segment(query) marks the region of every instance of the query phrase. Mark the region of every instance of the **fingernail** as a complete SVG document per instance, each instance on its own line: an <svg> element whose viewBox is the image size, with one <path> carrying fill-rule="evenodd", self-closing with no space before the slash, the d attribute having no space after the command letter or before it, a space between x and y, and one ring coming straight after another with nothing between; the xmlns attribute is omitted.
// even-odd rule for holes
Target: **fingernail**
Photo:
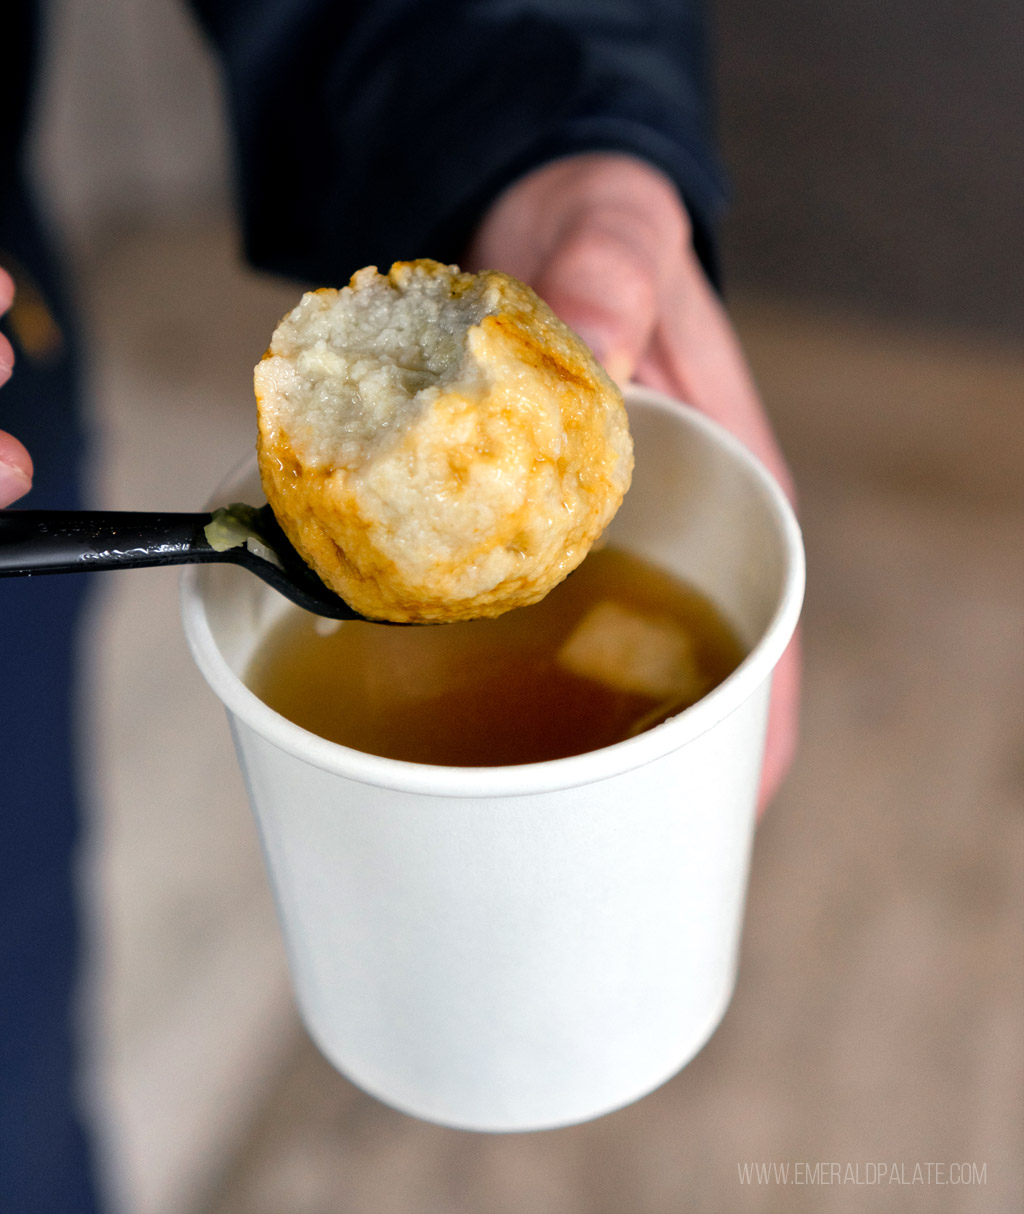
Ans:
<svg viewBox="0 0 1024 1214"><path fill-rule="evenodd" d="M613 380L621 386L625 385L631 377L634 367L633 359L615 349L608 335L600 330L581 326L575 330Z"/></svg>
<svg viewBox="0 0 1024 1214"><path fill-rule="evenodd" d="M599 361L603 364L610 344L605 334L599 330L577 325L572 327L576 333Z"/></svg>
<svg viewBox="0 0 1024 1214"><path fill-rule="evenodd" d="M31 489L32 480L20 469L0 461L0 508L4 508L27 493Z"/></svg>

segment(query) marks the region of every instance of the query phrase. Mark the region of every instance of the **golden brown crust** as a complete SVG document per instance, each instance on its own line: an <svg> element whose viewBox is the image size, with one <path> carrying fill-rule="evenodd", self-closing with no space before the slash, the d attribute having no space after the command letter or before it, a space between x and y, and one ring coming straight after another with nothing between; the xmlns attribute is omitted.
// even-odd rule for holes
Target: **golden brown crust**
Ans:
<svg viewBox="0 0 1024 1214"><path fill-rule="evenodd" d="M441 386L409 424L360 465L304 460L282 419L266 360L278 359L274 342L256 372L259 418L258 461L266 495L291 542L324 581L367 617L412 622L459 620L494 615L538 600L580 562L618 507L629 482L632 456L621 395L587 349L526 286L503 274L470 275L428 260L393 265L386 279L399 289L416 273L447 275L453 298L482 287L495 295L495 311L467 330L466 347L474 375ZM325 299L339 294L322 288Z"/></svg>

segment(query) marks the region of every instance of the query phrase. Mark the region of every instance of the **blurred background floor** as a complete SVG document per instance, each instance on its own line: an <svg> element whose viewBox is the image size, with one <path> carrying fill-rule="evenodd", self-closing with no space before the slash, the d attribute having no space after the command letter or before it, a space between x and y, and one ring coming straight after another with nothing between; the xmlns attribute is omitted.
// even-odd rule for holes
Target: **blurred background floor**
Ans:
<svg viewBox="0 0 1024 1214"><path fill-rule="evenodd" d="M721 1029L689 1068L642 1103L586 1126L539 1135L480 1136L431 1127L383 1107L336 1075L299 1029L288 991L279 939L222 712L192 667L178 625L174 570L105 575L91 645L98 823L89 867L102 981L96 985L98 1056L92 1079L111 1171L125 1208L143 1214L505 1214L667 1214L671 1211L1015 1211L1024 1205L1020 1128L1024 1111L1022 944L1022 592L1024 361L1000 343L870 324L854 317L740 296L733 311L798 479L808 553L804 738L796 769L759 830L738 991ZM108 506L193 509L254 442L249 370L295 290L239 270L229 226L123 235L85 277L104 439L97 482ZM743 1163L977 1164L984 1184L803 1187L741 1183Z"/></svg>

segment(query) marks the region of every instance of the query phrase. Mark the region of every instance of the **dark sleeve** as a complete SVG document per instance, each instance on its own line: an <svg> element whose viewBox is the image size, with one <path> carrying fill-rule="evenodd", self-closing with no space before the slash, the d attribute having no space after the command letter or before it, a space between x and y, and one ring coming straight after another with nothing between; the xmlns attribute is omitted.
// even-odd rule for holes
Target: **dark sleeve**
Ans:
<svg viewBox="0 0 1024 1214"><path fill-rule="evenodd" d="M192 0L222 62L236 146L247 255L257 266L315 282L343 283L359 266L423 256L457 262L487 203L521 174L561 155L600 150L633 153L656 165L675 182L691 215L698 252L714 278L714 234L724 192L712 142L705 13L697 0Z"/></svg>

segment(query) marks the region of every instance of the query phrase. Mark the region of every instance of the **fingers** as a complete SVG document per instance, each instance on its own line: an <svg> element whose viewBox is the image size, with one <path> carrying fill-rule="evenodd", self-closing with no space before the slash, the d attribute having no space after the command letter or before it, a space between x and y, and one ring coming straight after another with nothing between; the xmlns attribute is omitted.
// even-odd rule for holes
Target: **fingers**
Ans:
<svg viewBox="0 0 1024 1214"><path fill-rule="evenodd" d="M469 268L499 268L531 284L556 313L588 343L614 378L623 384L630 378L694 405L724 426L758 456L792 498L793 484L734 332L690 245L689 223L673 186L655 169L627 156L597 154L567 158L540 168L514 184L492 205L466 255ZM796 641L779 664L774 680L761 798L762 807L773 794L790 763L796 741L800 658Z"/></svg>
<svg viewBox="0 0 1024 1214"><path fill-rule="evenodd" d="M696 406L735 435L763 462L792 500L796 499L792 478L779 447L732 325L691 249L678 265L675 276L661 297L658 321L651 345L636 368L638 381Z"/></svg>
<svg viewBox="0 0 1024 1214"><path fill-rule="evenodd" d="M774 476L793 501L793 480L778 446L733 328L694 256L689 253L662 298L652 344L637 366L638 381L686 401L716 420L748 446ZM758 811L763 811L778 789L791 764L797 744L801 669L800 642L795 636L774 672Z"/></svg>
<svg viewBox="0 0 1024 1214"><path fill-rule="evenodd" d="M13 350L7 338L2 334L0 334L0 386L10 378L13 369L14 361L14 355Z"/></svg>
<svg viewBox="0 0 1024 1214"><path fill-rule="evenodd" d="M533 285L558 316L584 340L615 381L623 386L632 376L642 354L650 342L656 321L657 287L654 268L642 253L604 220L600 223L585 221L557 245Z"/></svg>
<svg viewBox="0 0 1024 1214"><path fill-rule="evenodd" d="M28 492L31 486L33 471L32 460L24 446L16 438L0 430L0 508L4 508ZM7 338L0 334L0 386L10 377L14 363L14 353ZM13 300L14 286L12 279L4 270L0 269L0 314L6 312Z"/></svg>
<svg viewBox="0 0 1024 1214"><path fill-rule="evenodd" d="M500 268L530 284L555 312L588 343L615 379L622 383L630 378L653 333L666 268L678 261L689 239L689 223L673 185L658 171L633 157L615 154L591 154L570 157L541 167L512 185L491 207L467 252L468 268Z"/></svg>
<svg viewBox="0 0 1024 1214"><path fill-rule="evenodd" d="M0 333L0 385L6 382L11 375L14 363L14 353L8 339ZM14 297L14 284L9 274L0 267L0 316L9 309Z"/></svg>
<svg viewBox="0 0 1024 1214"><path fill-rule="evenodd" d="M24 446L16 438L0 430L0 508L4 508L25 494L31 488L33 469L32 460Z"/></svg>

